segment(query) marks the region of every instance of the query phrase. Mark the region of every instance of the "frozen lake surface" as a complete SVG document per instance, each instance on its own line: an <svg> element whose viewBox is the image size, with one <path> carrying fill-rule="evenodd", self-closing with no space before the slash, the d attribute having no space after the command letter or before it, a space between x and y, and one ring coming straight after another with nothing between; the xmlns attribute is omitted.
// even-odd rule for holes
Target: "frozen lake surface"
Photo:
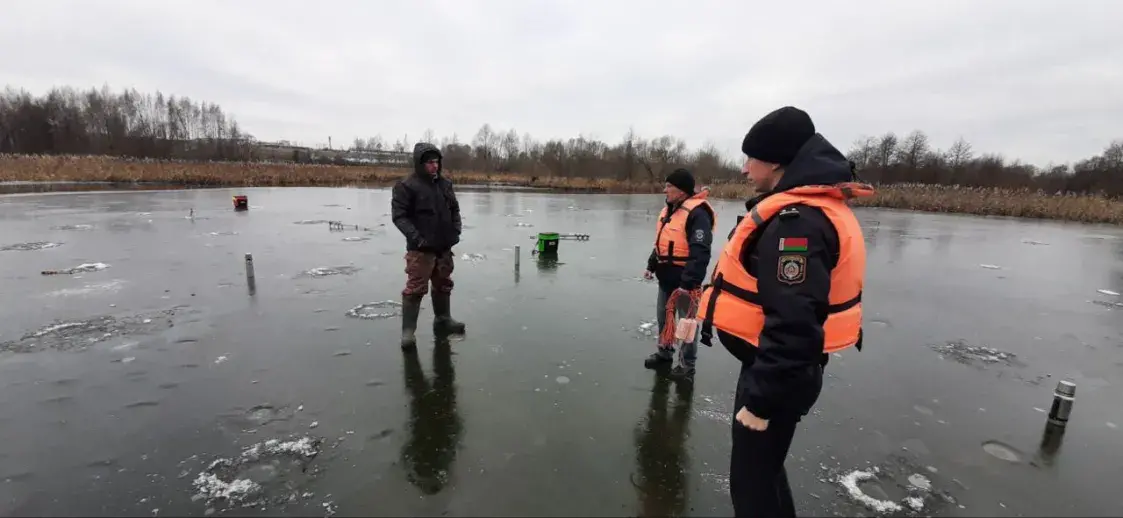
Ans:
<svg viewBox="0 0 1123 518"><path fill-rule="evenodd" d="M729 426L737 365L722 347L701 348L694 387L676 385L641 367L654 342L642 326L654 319L655 284L640 280L662 198L643 195L588 195L460 189L465 230L456 263L453 311L469 330L461 341L434 343L430 301L423 303L417 354L404 354L398 347L404 242L389 220L389 191L382 189L232 189L18 194L0 197L0 514L169 515L728 515ZM832 358L823 397L797 433L787 466L801 515L1123 515L1123 463L1123 232L1119 228L862 209L869 251L865 348ZM1040 446L1053 388L1063 378L1077 383L1076 404L1060 449ZM543 263L528 255L537 231L588 233L589 241L561 241L558 263ZM720 201L716 252L744 205ZM247 294L243 254L255 258L256 294ZM233 194L248 194L251 211L233 212ZM515 244L522 246L521 272L514 273ZM342 221L345 230L330 230L327 221Z"/></svg>

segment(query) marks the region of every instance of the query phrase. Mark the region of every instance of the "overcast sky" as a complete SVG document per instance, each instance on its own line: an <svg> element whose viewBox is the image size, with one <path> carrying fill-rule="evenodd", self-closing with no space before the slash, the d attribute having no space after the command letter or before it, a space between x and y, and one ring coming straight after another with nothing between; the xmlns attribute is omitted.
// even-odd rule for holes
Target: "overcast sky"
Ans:
<svg viewBox="0 0 1123 518"><path fill-rule="evenodd" d="M936 146L947 147L958 135L970 140L977 152L992 151L1040 165L1097 155L1112 139L1123 138L1123 0L1030 0L910 1L894 0L768 1L462 0L248 1L161 0L115 1L1 0L0 31L0 81L41 94L54 85L129 87L217 102L258 139L320 144L349 145L356 136L381 135L388 143L407 135L413 142L427 129L469 141L483 123L543 138L585 135L616 143L631 126L642 136L677 135L694 147L710 142L738 160L740 139L754 121L772 109L789 104L808 110L821 133L845 151L859 136L924 129Z"/></svg>

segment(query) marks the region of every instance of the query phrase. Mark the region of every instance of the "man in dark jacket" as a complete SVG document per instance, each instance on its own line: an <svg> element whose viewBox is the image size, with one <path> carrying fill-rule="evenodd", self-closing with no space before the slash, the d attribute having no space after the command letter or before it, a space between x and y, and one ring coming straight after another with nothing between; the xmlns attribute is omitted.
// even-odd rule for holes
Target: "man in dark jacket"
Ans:
<svg viewBox="0 0 1123 518"><path fill-rule="evenodd" d="M829 357L824 344L837 342L839 334L856 333L857 347L861 347L860 327L837 326L828 331L823 324L830 314L846 310L831 301L832 281L837 268L841 287L863 284L864 250L860 228L851 212L832 201L832 217L805 198L827 190L846 200L864 187L854 182L850 162L816 130L808 114L794 107L784 107L765 116L748 131L741 148L748 157L742 171L759 194L745 204L755 229L745 237L731 235L729 246L741 246L739 265L757 280L751 294L762 315L726 316L726 325L752 320L759 331L752 342L719 328L716 333L725 347L742 362L735 398L730 475L730 491L736 516L795 516L794 504L784 465L798 422L811 411L823 388L823 373ZM783 194L805 200L788 203L766 218L755 209L768 205L767 214L777 202L767 198ZM709 343L709 327L704 323L702 341ZM850 233L841 249L840 229ZM719 264L714 276L726 268Z"/></svg>
<svg viewBox="0 0 1123 518"><path fill-rule="evenodd" d="M649 256L644 274L645 279L657 278L659 287L657 302L657 325L660 332L664 329L667 301L674 299L676 308L676 319L686 315L689 304L689 292L698 289L705 277L711 255L712 232L715 219L712 206L705 200L707 192L697 193L695 189L695 179L688 170L679 168L666 177L665 192L666 207L662 212L657 223L656 242ZM684 340L681 363L672 369L672 376L688 379L695 371L697 344L696 340ZM645 367L652 369L672 363L674 359L673 345L661 344L658 349L644 360ZM689 200L689 208L683 207ZM682 257L684 249L688 252ZM675 252L675 243L679 252Z"/></svg>
<svg viewBox="0 0 1123 518"><path fill-rule="evenodd" d="M431 283L434 314L434 331L463 334L465 325L451 318L450 297L453 287L453 262L452 247L459 243L462 226L459 206L450 181L442 175L442 154L436 146L423 142L416 144L413 150L414 173L396 183L392 193L392 221L406 238L406 266L407 282L403 293L403 312L401 346L406 350L416 346L415 332L421 302Z"/></svg>

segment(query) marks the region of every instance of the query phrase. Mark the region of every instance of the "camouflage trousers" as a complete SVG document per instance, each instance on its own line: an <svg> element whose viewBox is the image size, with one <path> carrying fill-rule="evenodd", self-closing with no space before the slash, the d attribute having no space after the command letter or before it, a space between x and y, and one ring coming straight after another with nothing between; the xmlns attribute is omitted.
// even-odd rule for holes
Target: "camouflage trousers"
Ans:
<svg viewBox="0 0 1123 518"><path fill-rule="evenodd" d="M454 269L454 263L451 250L440 255L431 252L409 251L405 255L407 280L403 295L424 295L428 293L430 281L434 292L445 293L451 293L454 285L451 277Z"/></svg>

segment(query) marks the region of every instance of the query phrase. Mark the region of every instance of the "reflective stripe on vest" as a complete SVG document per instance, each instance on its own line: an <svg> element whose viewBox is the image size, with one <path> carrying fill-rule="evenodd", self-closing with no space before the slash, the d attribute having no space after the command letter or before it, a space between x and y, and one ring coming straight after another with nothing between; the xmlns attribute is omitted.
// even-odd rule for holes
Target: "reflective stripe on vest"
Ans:
<svg viewBox="0 0 1123 518"><path fill-rule="evenodd" d="M752 236L785 207L800 204L820 208L838 232L839 256L836 266L831 270L828 315L824 325L824 352L831 353L857 344L860 349L862 313L861 299L866 258L866 252L860 224L846 202L850 198L874 195L873 188L865 184L847 183L833 186L805 186L774 194L763 199L738 224L720 256L713 272L713 284L705 287L697 317L703 321L702 332L704 339L712 337L712 326L741 339L754 346L758 346L765 318L757 288L757 279L748 273L741 261L742 251ZM769 266L761 265L759 274L770 274Z"/></svg>
<svg viewBox="0 0 1123 518"><path fill-rule="evenodd" d="M666 205L662 210L656 224L656 231L655 250L657 262L661 264L669 264L677 266L684 266L689 258L689 236L687 236L686 222L689 215L694 208L704 204L707 208L711 216L711 233L716 227L716 213L706 199L709 193L708 189L703 191L686 200L675 209L668 218Z"/></svg>

